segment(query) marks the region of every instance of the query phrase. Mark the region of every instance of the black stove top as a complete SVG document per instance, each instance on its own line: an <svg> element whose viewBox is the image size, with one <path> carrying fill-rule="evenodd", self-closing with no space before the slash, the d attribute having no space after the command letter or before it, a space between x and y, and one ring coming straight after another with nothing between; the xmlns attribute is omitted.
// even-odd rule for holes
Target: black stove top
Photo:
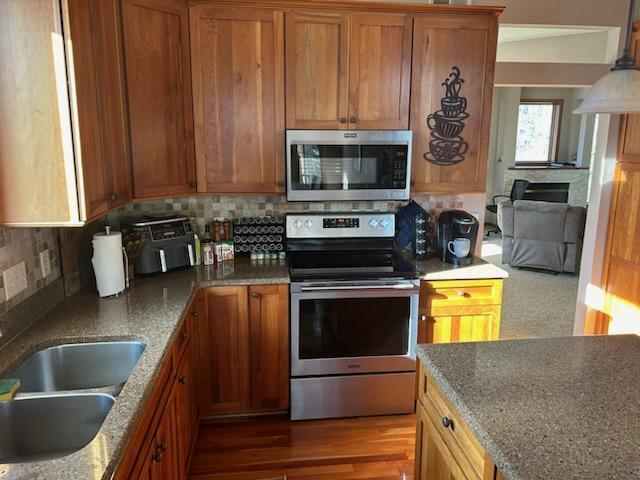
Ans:
<svg viewBox="0 0 640 480"><path fill-rule="evenodd" d="M356 279L363 280L387 278L397 278L414 279L418 277L416 270L398 254L392 251L370 251L358 253L354 252L317 252L290 252L288 261L290 273L292 280L296 281L325 279L330 280L348 279L352 280Z"/></svg>

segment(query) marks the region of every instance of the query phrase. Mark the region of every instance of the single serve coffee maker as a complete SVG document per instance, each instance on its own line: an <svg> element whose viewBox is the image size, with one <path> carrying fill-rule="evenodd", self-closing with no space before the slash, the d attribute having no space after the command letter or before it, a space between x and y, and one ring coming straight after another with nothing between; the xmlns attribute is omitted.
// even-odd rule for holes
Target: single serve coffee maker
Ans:
<svg viewBox="0 0 640 480"><path fill-rule="evenodd" d="M477 239L479 224L477 220L470 214L464 211L458 210L449 210L441 213L438 218L437 233L437 247L443 261L461 266L468 265L472 263Z"/></svg>

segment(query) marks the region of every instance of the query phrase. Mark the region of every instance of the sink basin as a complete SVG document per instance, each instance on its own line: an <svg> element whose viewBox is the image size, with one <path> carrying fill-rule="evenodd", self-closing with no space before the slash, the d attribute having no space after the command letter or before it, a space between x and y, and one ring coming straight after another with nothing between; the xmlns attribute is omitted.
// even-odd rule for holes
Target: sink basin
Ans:
<svg viewBox="0 0 640 480"><path fill-rule="evenodd" d="M24 361L17 369L6 377L19 378L22 383L18 393L35 392L46 392L76 390L109 387L121 387L128 378L145 348L145 343L134 341L119 341L115 342L105 342L70 344L51 347L37 352Z"/></svg>
<svg viewBox="0 0 640 480"><path fill-rule="evenodd" d="M82 448L94 438L115 401L113 396L101 393L83 393L81 394L61 394L23 397L0 403L0 464L25 462L50 459L70 454Z"/></svg>

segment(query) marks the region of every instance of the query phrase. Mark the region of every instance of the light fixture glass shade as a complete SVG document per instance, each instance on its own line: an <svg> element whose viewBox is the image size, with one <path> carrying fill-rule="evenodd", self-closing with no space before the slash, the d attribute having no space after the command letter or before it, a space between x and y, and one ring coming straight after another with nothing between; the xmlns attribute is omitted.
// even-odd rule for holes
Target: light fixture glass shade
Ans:
<svg viewBox="0 0 640 480"><path fill-rule="evenodd" d="M630 69L613 70L595 83L588 92L582 103L573 113L578 114L600 113L601 114L617 114L640 113L640 71L634 68Z"/></svg>

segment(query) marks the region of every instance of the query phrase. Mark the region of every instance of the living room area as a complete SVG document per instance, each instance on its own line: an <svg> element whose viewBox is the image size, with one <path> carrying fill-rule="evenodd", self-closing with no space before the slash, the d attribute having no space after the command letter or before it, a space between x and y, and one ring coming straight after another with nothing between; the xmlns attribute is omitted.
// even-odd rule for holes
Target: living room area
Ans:
<svg viewBox="0 0 640 480"><path fill-rule="evenodd" d="M580 285L580 273L586 221L592 184L599 188L597 177L610 135L609 117L605 115L582 114L577 110L587 92L588 73L585 66L597 64L617 53L606 40L612 33L606 28L508 25L500 29L496 83L494 90L486 195L485 232L482 247L482 258L509 271L509 281L505 282L502 339L573 335Z"/></svg>

